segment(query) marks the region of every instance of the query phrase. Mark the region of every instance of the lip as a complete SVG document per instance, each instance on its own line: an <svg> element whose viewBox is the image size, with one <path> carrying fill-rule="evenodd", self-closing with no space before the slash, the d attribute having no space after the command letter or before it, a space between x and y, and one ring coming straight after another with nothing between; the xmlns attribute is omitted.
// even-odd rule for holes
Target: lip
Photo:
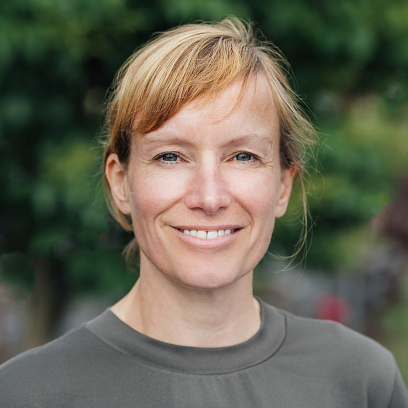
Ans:
<svg viewBox="0 0 408 408"><path fill-rule="evenodd" d="M227 245L237 238L237 235L240 233L241 229L232 234L225 235L209 240L202 239L189 235L183 233L177 228L183 229L182 227L172 227L176 234L185 242L197 248L208 249L219 248ZM218 226L210 229L206 229L206 231L213 231L217 229L234 229L229 227L231 226L223 227L225 226L219 227ZM196 227L186 227L185 229L196 229ZM238 226L234 228L239 228Z"/></svg>
<svg viewBox="0 0 408 408"><path fill-rule="evenodd" d="M175 228L183 230L195 230L210 231L214 231L230 229L230 230L235 229L242 229L243 227L239 225L231 224L227 224L229 225L206 226L193 226L189 225L189 226L185 225L177 226L173 226L173 228Z"/></svg>

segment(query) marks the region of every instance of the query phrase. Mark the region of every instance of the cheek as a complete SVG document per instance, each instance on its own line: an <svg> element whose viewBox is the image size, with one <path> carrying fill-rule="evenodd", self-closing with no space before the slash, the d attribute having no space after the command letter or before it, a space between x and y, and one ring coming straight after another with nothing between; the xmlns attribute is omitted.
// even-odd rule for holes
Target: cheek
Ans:
<svg viewBox="0 0 408 408"><path fill-rule="evenodd" d="M240 174L239 177L231 177L230 185L235 197L253 218L260 219L266 223L268 218L274 219L274 212L276 196L276 186L275 175L270 172L262 171L253 171L246 174Z"/></svg>
<svg viewBox="0 0 408 408"><path fill-rule="evenodd" d="M234 178L234 183L230 185L235 192L236 201L239 201L240 205L249 216L251 220L251 226L249 232L249 240L245 242L246 247L244 264L247 270L251 270L258 264L265 254L268 249L272 236L275 223L276 183L276 177L272 172L262 171L244 175Z"/></svg>
<svg viewBox="0 0 408 408"><path fill-rule="evenodd" d="M132 217L134 220L149 219L155 218L173 204L179 200L183 193L185 182L181 176L175 177L176 174L168 172L146 172L134 173L130 183L131 193L131 207Z"/></svg>

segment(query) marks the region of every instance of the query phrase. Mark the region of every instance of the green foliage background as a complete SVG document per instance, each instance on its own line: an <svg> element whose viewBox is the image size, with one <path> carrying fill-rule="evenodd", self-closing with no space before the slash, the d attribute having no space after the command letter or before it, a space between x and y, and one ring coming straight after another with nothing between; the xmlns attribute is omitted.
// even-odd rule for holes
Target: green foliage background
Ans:
<svg viewBox="0 0 408 408"><path fill-rule="evenodd" d="M323 272L351 268L364 250L367 223L392 199L396 187L408 168L408 2L400 0L342 0L335 2L320 0L206 0L152 0L147 3L128 0L12 0L0 4L0 171L0 278L15 282L32 290L35 260L47 255L58 261L69 293L91 292L123 292L135 279L125 268L119 252L129 237L109 221L101 187L101 150L96 139L103 126L103 99L115 73L129 55L155 32L177 25L198 20L220 20L229 15L253 20L268 40L273 41L288 59L294 72L293 85L311 112L311 116L320 130L322 143L317 153L318 172L311 171L309 204L315 224L313 238L308 257L308 265ZM270 251L290 255L300 235L299 223L295 220L301 210L300 201L293 198L288 215L277 225Z"/></svg>

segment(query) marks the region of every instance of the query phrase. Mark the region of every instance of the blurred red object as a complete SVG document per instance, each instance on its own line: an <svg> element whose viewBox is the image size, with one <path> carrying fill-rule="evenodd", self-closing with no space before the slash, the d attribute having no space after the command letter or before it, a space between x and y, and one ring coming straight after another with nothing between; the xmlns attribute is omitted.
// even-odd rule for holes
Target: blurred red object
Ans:
<svg viewBox="0 0 408 408"><path fill-rule="evenodd" d="M333 294L328 294L319 299L316 304L316 315L319 319L335 321L343 324L347 324L350 320L352 309L348 302L348 301L337 295Z"/></svg>

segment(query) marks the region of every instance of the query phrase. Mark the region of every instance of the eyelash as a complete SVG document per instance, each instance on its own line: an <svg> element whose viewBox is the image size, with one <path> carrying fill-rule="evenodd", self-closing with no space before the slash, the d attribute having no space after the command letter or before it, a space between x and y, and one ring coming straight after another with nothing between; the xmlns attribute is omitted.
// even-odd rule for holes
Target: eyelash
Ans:
<svg viewBox="0 0 408 408"><path fill-rule="evenodd" d="M171 152L166 152L159 155L154 158L155 161L160 161L167 164L173 164L178 162L180 160L174 161L172 161L168 162L161 159L166 155L174 155L178 157L178 158L180 157L177 153Z"/></svg>
<svg viewBox="0 0 408 408"><path fill-rule="evenodd" d="M259 161L259 157L253 154L254 153L244 152L239 152L233 157L235 158L240 155L242 154L246 155L251 156L251 160L245 160L239 162L246 163L251 163L255 161Z"/></svg>
<svg viewBox="0 0 408 408"><path fill-rule="evenodd" d="M155 161L160 161L163 163L169 164L171 165L175 164L181 160L171 161L166 161L162 160L165 155L174 155L180 158L180 155L174 152L166 152L159 155L154 158ZM245 163L249 163L260 160L258 159L260 158L251 153L245 152L240 152L236 154L235 154L233 158L235 158L240 155L243 154L251 156L253 158L250 160L244 160L239 162Z"/></svg>

